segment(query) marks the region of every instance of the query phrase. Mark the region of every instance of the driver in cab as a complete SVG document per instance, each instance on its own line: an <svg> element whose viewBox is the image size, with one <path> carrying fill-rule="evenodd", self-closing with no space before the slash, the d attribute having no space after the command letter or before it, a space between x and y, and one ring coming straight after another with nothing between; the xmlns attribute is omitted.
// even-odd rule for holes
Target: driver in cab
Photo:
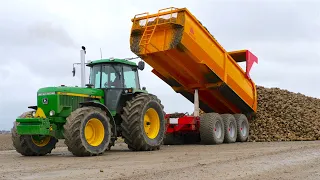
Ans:
<svg viewBox="0 0 320 180"><path fill-rule="evenodd" d="M116 88L122 88L121 77L119 73L115 73L115 77L116 76L114 80L111 84L111 86L114 86Z"/></svg>

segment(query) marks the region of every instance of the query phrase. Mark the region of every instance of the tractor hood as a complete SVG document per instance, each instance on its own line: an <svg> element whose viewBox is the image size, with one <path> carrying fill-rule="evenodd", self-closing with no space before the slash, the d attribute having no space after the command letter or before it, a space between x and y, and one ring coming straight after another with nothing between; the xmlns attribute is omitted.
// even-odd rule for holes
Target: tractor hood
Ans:
<svg viewBox="0 0 320 180"><path fill-rule="evenodd" d="M66 118L73 111L78 108L80 103L85 101L89 99L102 99L103 101L104 94L103 90L99 89L89 88L75 87L59 86L57 87L48 87L40 88L37 93L37 109L41 109L45 115L47 117L51 116L52 117ZM50 115L50 112L53 112L53 115Z"/></svg>
<svg viewBox="0 0 320 180"><path fill-rule="evenodd" d="M93 96L98 96L103 97L103 90L99 89L88 88L76 87L58 86L60 87L50 87L40 88L37 93L39 95L37 96L42 96L49 95L58 94L74 96L81 96L82 94L88 96L86 95Z"/></svg>

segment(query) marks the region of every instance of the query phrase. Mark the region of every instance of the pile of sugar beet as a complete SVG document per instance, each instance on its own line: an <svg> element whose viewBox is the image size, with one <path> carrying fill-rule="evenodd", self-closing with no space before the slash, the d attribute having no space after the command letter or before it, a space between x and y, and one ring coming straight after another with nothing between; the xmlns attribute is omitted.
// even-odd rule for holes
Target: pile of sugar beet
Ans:
<svg viewBox="0 0 320 180"><path fill-rule="evenodd" d="M257 116L255 120L249 121L250 125L249 141L257 142L276 141L295 141L320 140L320 99L309 97L300 93L295 93L279 88L268 88L261 86L257 86L258 102Z"/></svg>

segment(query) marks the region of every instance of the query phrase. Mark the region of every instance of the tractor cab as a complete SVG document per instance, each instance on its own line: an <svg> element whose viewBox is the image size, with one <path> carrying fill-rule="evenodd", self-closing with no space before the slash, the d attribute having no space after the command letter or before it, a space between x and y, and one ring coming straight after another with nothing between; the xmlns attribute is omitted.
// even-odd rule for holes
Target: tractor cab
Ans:
<svg viewBox="0 0 320 180"><path fill-rule="evenodd" d="M123 96L129 95L137 91L141 90L138 73L138 70L144 70L144 62L141 60L137 66L136 63L127 60L119 59L102 59L100 60L93 61L87 64L90 68L89 86L95 88L104 90L105 98L105 104L110 111L117 111L119 106L122 100L126 100Z"/></svg>

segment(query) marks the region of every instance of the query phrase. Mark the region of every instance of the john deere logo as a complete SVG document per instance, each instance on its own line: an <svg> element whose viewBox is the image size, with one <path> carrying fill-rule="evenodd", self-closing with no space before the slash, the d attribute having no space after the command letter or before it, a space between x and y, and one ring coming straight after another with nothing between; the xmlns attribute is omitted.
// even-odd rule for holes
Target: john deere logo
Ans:
<svg viewBox="0 0 320 180"><path fill-rule="evenodd" d="M48 99L47 98L43 98L42 101L43 104L48 104Z"/></svg>

